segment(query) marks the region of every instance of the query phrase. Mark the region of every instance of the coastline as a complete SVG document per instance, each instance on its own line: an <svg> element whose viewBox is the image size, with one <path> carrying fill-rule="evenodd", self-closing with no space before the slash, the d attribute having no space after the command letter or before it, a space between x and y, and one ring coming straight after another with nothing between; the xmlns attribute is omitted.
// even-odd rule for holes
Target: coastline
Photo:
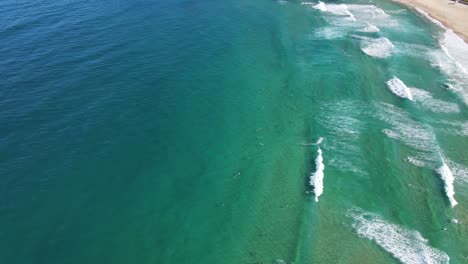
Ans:
<svg viewBox="0 0 468 264"><path fill-rule="evenodd" d="M464 43L468 43L468 5L462 4L461 3L453 4L455 2L448 0L392 0L412 8L418 8L424 11L431 17L439 21L446 27L452 30L466 42Z"/></svg>

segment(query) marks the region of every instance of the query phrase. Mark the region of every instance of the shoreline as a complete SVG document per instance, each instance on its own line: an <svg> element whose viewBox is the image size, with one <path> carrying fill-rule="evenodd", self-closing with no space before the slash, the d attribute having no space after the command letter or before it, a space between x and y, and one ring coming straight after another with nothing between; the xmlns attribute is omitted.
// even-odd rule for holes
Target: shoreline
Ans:
<svg viewBox="0 0 468 264"><path fill-rule="evenodd" d="M448 0L392 0L402 4L413 9L420 9L426 12L430 17L439 21L448 29L450 29L456 34L463 39L465 43L468 43L468 5L462 4L461 3L453 4L455 2Z"/></svg>

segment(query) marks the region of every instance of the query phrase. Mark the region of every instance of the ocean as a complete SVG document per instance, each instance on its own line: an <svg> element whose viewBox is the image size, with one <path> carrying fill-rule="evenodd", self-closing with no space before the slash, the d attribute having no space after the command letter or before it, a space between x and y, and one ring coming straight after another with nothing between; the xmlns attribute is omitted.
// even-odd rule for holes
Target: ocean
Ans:
<svg viewBox="0 0 468 264"><path fill-rule="evenodd" d="M0 9L0 263L16 264L47 263L237 263L468 263L468 44L422 12L386 0L305 2L280 0L156 0L113 1L65 0L3 0Z"/></svg>

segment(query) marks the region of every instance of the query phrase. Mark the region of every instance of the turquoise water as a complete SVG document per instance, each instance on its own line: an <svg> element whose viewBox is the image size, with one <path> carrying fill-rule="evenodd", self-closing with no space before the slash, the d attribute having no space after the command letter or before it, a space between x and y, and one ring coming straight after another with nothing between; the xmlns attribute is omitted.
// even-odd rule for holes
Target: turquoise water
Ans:
<svg viewBox="0 0 468 264"><path fill-rule="evenodd" d="M192 0L158 1L7 1L0 2L0 150L0 263L448 263L468 263L468 147L467 76L464 58L468 53L452 36L416 12L387 1L345 1L302 4L298 1ZM319 186L310 186L310 175L318 170L316 161L320 147L323 159L323 193L314 201ZM452 208L445 186L454 188L457 205ZM405 84L387 86L394 75Z"/></svg>

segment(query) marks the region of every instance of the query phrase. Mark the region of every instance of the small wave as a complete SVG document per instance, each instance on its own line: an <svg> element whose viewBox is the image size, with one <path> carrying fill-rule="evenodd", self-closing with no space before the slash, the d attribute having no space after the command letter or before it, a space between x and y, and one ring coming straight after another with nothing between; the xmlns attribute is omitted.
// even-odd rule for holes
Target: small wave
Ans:
<svg viewBox="0 0 468 264"><path fill-rule="evenodd" d="M394 46L390 41L390 40L384 37L380 37L382 38L372 39L363 42L364 44L362 48L361 49L364 53L370 56L380 58L385 58L391 55L392 50Z"/></svg>
<svg viewBox="0 0 468 264"><path fill-rule="evenodd" d="M320 137L315 144L318 145L322 143L323 139L323 137Z"/></svg>
<svg viewBox="0 0 468 264"><path fill-rule="evenodd" d="M310 183L314 188L315 197L315 201L318 202L318 197L322 195L323 191L323 184L324 172L323 172L325 167L323 163L322 151L319 147L318 150L318 155L315 161L316 165L316 172L311 174L310 179Z"/></svg>
<svg viewBox="0 0 468 264"><path fill-rule="evenodd" d="M394 27L398 25L398 21L393 18L382 9L374 5L370 4L363 4L365 5L357 4L347 4L348 8L359 21L371 22L372 24L384 27Z"/></svg>
<svg viewBox="0 0 468 264"><path fill-rule="evenodd" d="M454 176L453 176L452 172L445 162L443 162L443 164L438 170L438 172L444 182L445 186L445 191L448 198L450 202L452 208L458 204L456 200L454 198L455 193L453 184L454 180Z"/></svg>
<svg viewBox="0 0 468 264"><path fill-rule="evenodd" d="M366 16L367 19L387 18L390 16L386 14L384 10L374 5L370 5L366 4L363 5L359 4L349 4L347 7L348 9L354 11L352 12L358 13L362 16Z"/></svg>
<svg viewBox="0 0 468 264"><path fill-rule="evenodd" d="M412 94L408 88L401 80L394 76L393 78L392 78L388 81L386 83L389 89L396 95L402 98L406 98L410 100L413 100Z"/></svg>
<svg viewBox="0 0 468 264"><path fill-rule="evenodd" d="M390 223L386 221L376 214L366 212L360 209L349 210L348 215L354 219L352 226L360 237L366 238L374 242L403 263L410 264L422 263L431 264L442 264L449 263L450 259L446 253L436 248L431 247L426 239L424 239L418 231L409 230L397 225Z"/></svg>
<svg viewBox="0 0 468 264"><path fill-rule="evenodd" d="M366 27L359 31L362 31L360 32L373 33L378 32L380 31L378 27L369 23L368 23L367 27Z"/></svg>
<svg viewBox="0 0 468 264"><path fill-rule="evenodd" d="M422 161L414 157L409 156L406 160L410 163L418 167L424 167L425 165L426 164Z"/></svg>
<svg viewBox="0 0 468 264"><path fill-rule="evenodd" d="M327 11L327 7L326 6L323 2L319 1L319 3L313 6L311 6L315 9L325 12ZM304 2L303 4L305 4Z"/></svg>
<svg viewBox="0 0 468 264"><path fill-rule="evenodd" d="M356 19L352 13L348 10L348 6L345 4L326 4L320 1L318 4L313 6L313 8L321 11L331 13L338 16L345 16L347 20L356 21Z"/></svg>

